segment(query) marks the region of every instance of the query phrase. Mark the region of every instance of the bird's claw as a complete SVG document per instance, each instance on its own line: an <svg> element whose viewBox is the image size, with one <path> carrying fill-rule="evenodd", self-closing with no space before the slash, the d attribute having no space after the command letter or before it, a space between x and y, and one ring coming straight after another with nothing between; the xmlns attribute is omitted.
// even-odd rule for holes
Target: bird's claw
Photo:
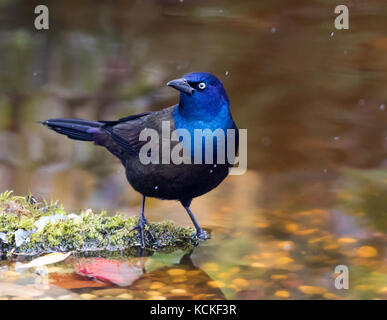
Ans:
<svg viewBox="0 0 387 320"><path fill-rule="evenodd" d="M196 233L196 237L201 240L207 240L209 237L206 232L202 230L198 230Z"/></svg>
<svg viewBox="0 0 387 320"><path fill-rule="evenodd" d="M150 224L148 222L146 219L140 217L138 222L129 232L136 230L139 232L140 236L141 244L141 248L145 248L145 226ZM152 232L148 229L147 231L152 239L153 242L155 242L155 237Z"/></svg>

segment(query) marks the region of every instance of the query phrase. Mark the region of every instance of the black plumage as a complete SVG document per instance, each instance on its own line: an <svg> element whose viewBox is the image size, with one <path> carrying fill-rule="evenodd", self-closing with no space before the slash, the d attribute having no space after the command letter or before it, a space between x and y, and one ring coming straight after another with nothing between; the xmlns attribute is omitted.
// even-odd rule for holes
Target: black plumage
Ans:
<svg viewBox="0 0 387 320"><path fill-rule="evenodd" d="M127 179L134 189L143 195L143 203L141 215L138 224L135 228L139 230L141 237L141 245L145 246L144 227L147 223L144 214L145 197L153 197L163 199L180 201L187 211L195 226L198 238L204 239L206 235L194 217L189 207L193 198L200 196L210 191L223 181L228 174L232 163L218 164L181 164L177 165L173 163L167 164L144 164L140 161L139 152L147 141L140 141L140 133L145 129L153 129L160 133L159 140L153 142L159 144L159 154L161 158L163 144L161 134L163 121L168 121L170 132L175 131L181 104L158 111L145 113L130 116L116 121L91 121L76 119L52 119L44 121L44 125L57 132L65 135L72 139L83 141L92 141L97 145L103 146L120 159L126 170ZM176 141L170 141L171 149L180 142ZM231 119L230 128L237 128ZM182 93L183 97L190 94Z"/></svg>

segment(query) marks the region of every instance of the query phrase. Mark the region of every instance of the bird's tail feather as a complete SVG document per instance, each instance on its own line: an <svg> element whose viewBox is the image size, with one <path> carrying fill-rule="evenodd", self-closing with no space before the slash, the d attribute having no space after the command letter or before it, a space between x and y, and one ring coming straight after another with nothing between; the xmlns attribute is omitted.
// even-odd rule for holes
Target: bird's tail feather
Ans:
<svg viewBox="0 0 387 320"><path fill-rule="evenodd" d="M95 121L91 121L79 119L58 118L54 119L50 119L41 123L47 126L51 129L61 134L63 134L70 138L75 140L88 141L94 141L93 134L93 128L97 129L101 127L103 123Z"/></svg>

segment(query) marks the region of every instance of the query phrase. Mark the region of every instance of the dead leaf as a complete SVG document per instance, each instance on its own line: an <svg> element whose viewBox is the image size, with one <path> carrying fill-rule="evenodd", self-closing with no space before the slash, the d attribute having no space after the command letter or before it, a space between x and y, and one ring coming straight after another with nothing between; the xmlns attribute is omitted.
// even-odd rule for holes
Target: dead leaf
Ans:
<svg viewBox="0 0 387 320"><path fill-rule="evenodd" d="M102 258L92 258L90 259L85 259L81 262L76 265L75 267L78 274L84 276L96 279L105 282L109 282L121 286L129 286L135 281L140 278L143 273L143 268L135 264L131 264L115 260L111 260Z"/></svg>
<svg viewBox="0 0 387 320"><path fill-rule="evenodd" d="M15 267L15 271L21 271L29 268L38 267L63 261L64 260L70 256L72 252L64 253L57 252L49 254L35 259L30 262L25 264L19 263L17 263Z"/></svg>

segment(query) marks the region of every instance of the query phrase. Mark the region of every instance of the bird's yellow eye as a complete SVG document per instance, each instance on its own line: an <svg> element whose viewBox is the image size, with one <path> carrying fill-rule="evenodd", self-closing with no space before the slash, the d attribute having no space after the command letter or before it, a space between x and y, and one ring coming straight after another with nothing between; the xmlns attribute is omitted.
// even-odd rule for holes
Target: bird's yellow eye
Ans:
<svg viewBox="0 0 387 320"><path fill-rule="evenodd" d="M202 83L199 83L198 88L202 90L206 88L206 84L204 82L200 82Z"/></svg>

